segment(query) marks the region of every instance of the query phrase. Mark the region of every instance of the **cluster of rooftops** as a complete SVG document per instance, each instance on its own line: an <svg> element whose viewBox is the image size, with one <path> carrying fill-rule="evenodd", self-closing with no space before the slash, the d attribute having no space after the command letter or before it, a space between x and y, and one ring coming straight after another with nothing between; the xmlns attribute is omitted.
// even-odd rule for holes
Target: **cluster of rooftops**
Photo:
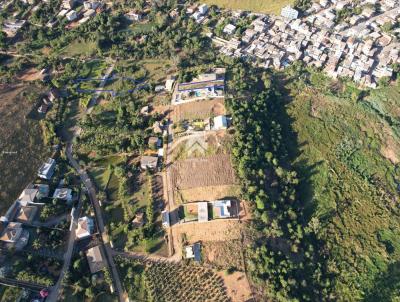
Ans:
<svg viewBox="0 0 400 302"><path fill-rule="evenodd" d="M363 0L357 3L347 0L323 0L314 3L310 9L300 19L298 11L289 6L283 8L280 16L248 13L240 11L233 12L230 17L230 21L223 29L224 37L214 36L210 31L208 35L216 45L220 47L220 52L229 56L241 57L257 63L266 68L273 67L281 70L296 61L302 61L309 65L313 65L324 70L328 75L334 78L341 77L351 78L362 86L375 88L379 79L383 77L392 77L393 71L389 65L400 62L400 46L395 36L400 30L395 28L394 32L385 32L381 27L386 23L396 24L400 14L399 0ZM245 30L243 34L238 34L236 24L241 18L247 16L254 16L251 26ZM355 11L347 22L340 22L338 15L341 10ZM193 18L201 24L205 19L198 19L196 14L192 14ZM380 11L375 9L376 3L380 3ZM225 22L222 17L219 22ZM207 13L202 14L205 18Z"/></svg>

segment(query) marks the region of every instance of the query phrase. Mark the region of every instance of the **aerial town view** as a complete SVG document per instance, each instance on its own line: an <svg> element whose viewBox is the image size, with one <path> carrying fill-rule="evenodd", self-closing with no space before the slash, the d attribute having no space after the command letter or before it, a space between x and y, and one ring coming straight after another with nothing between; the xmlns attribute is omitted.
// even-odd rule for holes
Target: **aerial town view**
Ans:
<svg viewBox="0 0 400 302"><path fill-rule="evenodd" d="M0 0L0 301L37 301L240 302L299 301L389 302L400 301L400 0L113 0Z"/></svg>

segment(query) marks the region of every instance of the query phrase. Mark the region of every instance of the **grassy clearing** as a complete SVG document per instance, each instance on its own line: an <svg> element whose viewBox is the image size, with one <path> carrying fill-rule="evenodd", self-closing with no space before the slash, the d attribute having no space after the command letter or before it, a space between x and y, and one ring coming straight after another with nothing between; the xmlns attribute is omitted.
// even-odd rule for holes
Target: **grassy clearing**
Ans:
<svg viewBox="0 0 400 302"><path fill-rule="evenodd" d="M400 148L398 141L399 125L397 121L398 115L400 89L395 87L373 91L361 101L354 101L344 98L322 95L313 90L305 90L295 96L289 107L289 113L294 119L294 129L298 135L300 155L296 163L309 180L309 184L302 186L303 196L307 198L308 204L316 209L316 215L324 226L319 228L319 233L326 241L331 254L332 268L339 274L335 287L343 300L353 301L363 299L366 292L372 289L379 275L387 270L389 264L400 260L398 239L394 239L400 227L398 218L400 214L396 209L397 183L399 176L397 165Z"/></svg>
<svg viewBox="0 0 400 302"><path fill-rule="evenodd" d="M94 180L98 189L101 190L106 190L108 182L111 176L112 171L108 169L100 168L93 168L90 173L90 175Z"/></svg>
<svg viewBox="0 0 400 302"><path fill-rule="evenodd" d="M129 26L128 30L131 34L135 35L140 34L144 34L151 33L155 27L155 25L157 24L149 22L151 23L135 23Z"/></svg>
<svg viewBox="0 0 400 302"><path fill-rule="evenodd" d="M211 5L216 5L225 8L235 10L242 10L256 12L279 15L281 8L289 4L293 4L294 1L290 0L264 0L262 1L258 0L204 0L201 2Z"/></svg>
<svg viewBox="0 0 400 302"><path fill-rule="evenodd" d="M77 56L81 55L88 56L94 53L95 52L97 47L96 42L92 41L89 41L75 40L67 46L61 50L59 51L59 55L70 56Z"/></svg>

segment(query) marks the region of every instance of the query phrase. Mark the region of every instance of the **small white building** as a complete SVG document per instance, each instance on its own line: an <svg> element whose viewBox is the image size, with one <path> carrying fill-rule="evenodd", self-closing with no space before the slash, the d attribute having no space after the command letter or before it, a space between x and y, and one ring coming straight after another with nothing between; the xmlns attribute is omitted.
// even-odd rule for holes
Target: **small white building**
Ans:
<svg viewBox="0 0 400 302"><path fill-rule="evenodd" d="M131 21L135 22L139 22L142 18L142 15L138 13L132 11L125 14L125 17Z"/></svg>
<svg viewBox="0 0 400 302"><path fill-rule="evenodd" d="M221 115L214 117L213 122L214 120L214 124L213 128L214 130L218 130L227 129L228 125L227 119L225 115Z"/></svg>
<svg viewBox="0 0 400 302"><path fill-rule="evenodd" d="M70 202L72 199L72 190L68 188L58 188L54 191L53 198L58 199L64 200L68 202Z"/></svg>
<svg viewBox="0 0 400 302"><path fill-rule="evenodd" d="M236 26L235 26L232 24L228 24L224 27L223 31L225 34L232 35L236 30Z"/></svg>
<svg viewBox="0 0 400 302"><path fill-rule="evenodd" d="M163 210L165 211L162 211L162 223L163 227L169 227L170 225L170 216L168 211L167 210Z"/></svg>
<svg viewBox="0 0 400 302"><path fill-rule="evenodd" d="M208 222L208 202L199 202L197 203L198 207L198 222Z"/></svg>
<svg viewBox="0 0 400 302"><path fill-rule="evenodd" d="M92 219L86 216L78 219L78 226L76 230L76 238L77 236L80 240L81 239L85 238L90 237L94 230L94 223Z"/></svg>
<svg viewBox="0 0 400 302"><path fill-rule="evenodd" d="M173 86L175 82L175 78L173 77L169 77L171 78L167 78L165 85L165 90L168 90L166 91L171 92L173 90Z"/></svg>
<svg viewBox="0 0 400 302"><path fill-rule="evenodd" d="M43 179L50 180L53 175L56 163L56 162L54 159L50 158L39 168L38 172L38 176Z"/></svg>
<svg viewBox="0 0 400 302"><path fill-rule="evenodd" d="M66 14L66 17L68 21L73 21L77 19L77 14L75 10L72 10Z"/></svg>
<svg viewBox="0 0 400 302"><path fill-rule="evenodd" d="M293 20L298 18L299 12L295 9L294 9L289 5L283 8L282 8L281 12L281 16L289 20Z"/></svg>
<svg viewBox="0 0 400 302"><path fill-rule="evenodd" d="M208 6L205 4L203 4L199 6L198 11L203 15L207 13L208 11Z"/></svg>

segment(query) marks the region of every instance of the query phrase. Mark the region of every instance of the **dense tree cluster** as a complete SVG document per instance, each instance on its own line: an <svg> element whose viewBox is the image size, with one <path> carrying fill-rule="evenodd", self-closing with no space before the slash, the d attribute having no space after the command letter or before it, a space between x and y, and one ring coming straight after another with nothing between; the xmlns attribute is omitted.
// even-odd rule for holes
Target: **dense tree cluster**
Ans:
<svg viewBox="0 0 400 302"><path fill-rule="evenodd" d="M284 124L286 118L284 108L284 104L275 88L268 73L255 70L248 66L237 64L232 69L232 79L230 86L235 97L227 101L229 109L233 115L236 133L232 153L237 172L243 184L244 198L252 202L254 206L254 215L255 221L252 227L256 230L259 236L249 250L249 269L255 282L263 287L269 298L280 301L295 300L310 301L329 300L329 284L326 280L323 256L319 250L320 244L315 237L313 228L319 225L317 221L306 222L303 207L297 189L300 181L292 166L286 141L292 139L288 134Z"/></svg>
<svg viewBox="0 0 400 302"><path fill-rule="evenodd" d="M141 103L137 100L133 100L133 96L129 96L125 99L119 98L113 101L114 107L109 111L102 111L97 114L95 113L88 115L81 125L84 130L78 140L83 149L95 151L99 155L105 155L115 153L140 151L138 150L143 150L146 134L143 130L149 127L149 120L140 115L140 109Z"/></svg>

